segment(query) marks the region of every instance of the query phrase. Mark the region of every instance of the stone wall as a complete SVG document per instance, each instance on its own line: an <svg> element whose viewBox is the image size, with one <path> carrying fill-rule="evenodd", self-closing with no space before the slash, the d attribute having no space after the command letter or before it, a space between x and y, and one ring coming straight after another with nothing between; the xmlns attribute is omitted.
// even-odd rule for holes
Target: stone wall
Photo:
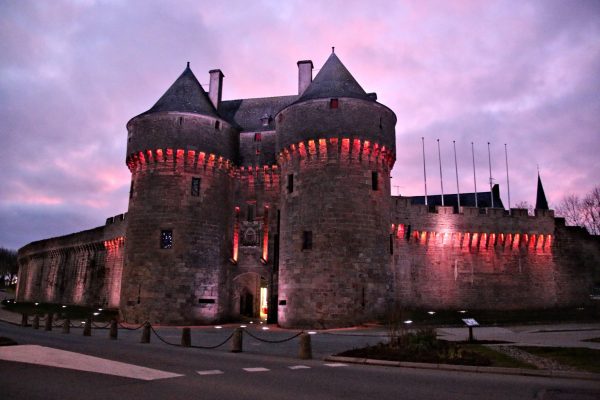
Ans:
<svg viewBox="0 0 600 400"><path fill-rule="evenodd" d="M320 327L347 326L374 318L384 312L392 298L392 285L388 242L390 198L390 159L388 154L379 151L379 145L356 139L352 141L346 138L328 138L296 143L282 151L280 159L282 184L280 193L281 223L281 247L279 281L279 324L288 327Z"/></svg>
<svg viewBox="0 0 600 400"><path fill-rule="evenodd" d="M512 209L510 215L503 210L461 207L461 213L454 215L452 207L436 207L434 211L425 206L410 205L407 198L395 197L391 230L393 245L393 264L396 286L396 302L403 306L436 309L513 309L563 307L588 303L592 284L591 267L575 261L587 254L599 254L599 248L592 245L586 246L586 237L576 237L563 226L557 225L552 211L537 210L537 216L528 216L526 210Z"/></svg>
<svg viewBox="0 0 600 400"><path fill-rule="evenodd" d="M119 305L120 287L123 264L124 237L126 224L124 214L108 219L106 225L89 230L64 236L33 242L19 250L19 276L16 301L61 303L86 306L99 305L116 309Z"/></svg>
<svg viewBox="0 0 600 400"><path fill-rule="evenodd" d="M232 244L232 228L234 216L233 197L233 185L235 171L230 162L217 155L174 148L151 152L151 157L133 159L130 168L132 173L133 191L129 204L126 255L122 282L121 315L126 321L141 322L148 320L157 323L208 323L220 320L230 312L228 276ZM169 230L172 234L172 246L161 248L161 232ZM192 179L198 179L198 193L192 193Z"/></svg>

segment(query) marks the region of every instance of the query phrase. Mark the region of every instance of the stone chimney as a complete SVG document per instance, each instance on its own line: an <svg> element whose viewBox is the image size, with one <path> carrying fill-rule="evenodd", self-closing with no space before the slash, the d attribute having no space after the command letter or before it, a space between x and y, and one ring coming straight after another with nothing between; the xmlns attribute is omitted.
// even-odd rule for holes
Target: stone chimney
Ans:
<svg viewBox="0 0 600 400"><path fill-rule="evenodd" d="M311 60L303 60L297 62L298 68L298 94L301 95L306 89L312 81L312 76L313 64Z"/></svg>
<svg viewBox="0 0 600 400"><path fill-rule="evenodd" d="M210 78L209 87L209 97L216 110L218 110L222 97L222 85L224 76L221 70L217 69L209 71Z"/></svg>

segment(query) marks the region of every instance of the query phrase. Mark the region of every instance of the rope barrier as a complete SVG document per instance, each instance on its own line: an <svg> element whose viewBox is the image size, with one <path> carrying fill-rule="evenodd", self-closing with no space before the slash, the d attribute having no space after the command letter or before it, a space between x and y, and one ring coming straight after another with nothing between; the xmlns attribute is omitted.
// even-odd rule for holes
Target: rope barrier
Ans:
<svg viewBox="0 0 600 400"><path fill-rule="evenodd" d="M227 337L224 341L216 345L212 346L190 345L192 346L182 346L181 344L173 343L169 342L160 336L156 331L152 325L150 325L150 329L159 340L168 345L174 346L177 347L187 347L203 349L215 349L224 345L225 344L233 337L233 333Z"/></svg>
<svg viewBox="0 0 600 400"><path fill-rule="evenodd" d="M377 334L345 334L341 333L323 332L319 332L320 335L344 336L359 337L369 337L386 338L390 336L387 334L375 335Z"/></svg>
<svg viewBox="0 0 600 400"><path fill-rule="evenodd" d="M140 329L145 325L145 322L140 325L139 326L135 328L131 328L124 325L122 324L124 323L119 322L118 325L122 328L128 330L132 330L132 331Z"/></svg>
<svg viewBox="0 0 600 400"><path fill-rule="evenodd" d="M93 327L97 329L106 329L110 326L110 322L103 326L98 326L96 323L92 322L92 327Z"/></svg>
<svg viewBox="0 0 600 400"><path fill-rule="evenodd" d="M299 332L296 334L288 338L280 340L270 340L261 338L254 335L249 331L244 329L244 332L247 334L251 337L257 340L262 342L275 344L280 343L282 343L293 340L295 338L301 335L304 331Z"/></svg>

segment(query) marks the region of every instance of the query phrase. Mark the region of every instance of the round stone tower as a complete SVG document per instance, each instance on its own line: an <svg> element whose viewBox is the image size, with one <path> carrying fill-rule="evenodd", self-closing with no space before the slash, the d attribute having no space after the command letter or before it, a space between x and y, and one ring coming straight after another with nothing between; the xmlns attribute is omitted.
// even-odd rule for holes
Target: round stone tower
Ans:
<svg viewBox="0 0 600 400"><path fill-rule="evenodd" d="M366 93L333 52L320 71L296 102L285 108L276 116L277 146L281 171L280 222L280 262L278 315L280 325L287 327L322 327L352 325L384 313L393 296L390 242L390 171L395 160L395 132L396 116L389 108L376 102L376 95Z"/></svg>
<svg viewBox="0 0 600 400"><path fill-rule="evenodd" d="M127 164L132 174L120 306L121 314L127 322L190 323L214 322L225 317L228 311L226 265L229 258L233 212L233 167L238 149L239 133L217 113L223 75L219 70L211 71L210 99L187 64L187 68L151 109L128 122Z"/></svg>

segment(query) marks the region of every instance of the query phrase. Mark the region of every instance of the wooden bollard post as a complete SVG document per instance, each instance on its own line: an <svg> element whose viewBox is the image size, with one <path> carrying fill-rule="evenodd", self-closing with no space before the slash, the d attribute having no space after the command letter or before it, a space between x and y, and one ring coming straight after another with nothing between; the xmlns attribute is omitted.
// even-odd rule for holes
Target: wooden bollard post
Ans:
<svg viewBox="0 0 600 400"><path fill-rule="evenodd" d="M70 319L68 318L66 318L63 323L62 329L62 333L67 334L71 333L70 332Z"/></svg>
<svg viewBox="0 0 600 400"><path fill-rule="evenodd" d="M150 343L150 328L151 326L149 322L146 322L143 327L141 339L141 343Z"/></svg>
<svg viewBox="0 0 600 400"><path fill-rule="evenodd" d="M23 327L27 327L28 325L28 315L24 313L22 314L21 325Z"/></svg>
<svg viewBox="0 0 600 400"><path fill-rule="evenodd" d="M184 347L190 347L191 345L191 331L189 327L184 327L182 331L181 344Z"/></svg>
<svg viewBox="0 0 600 400"><path fill-rule="evenodd" d="M238 352L242 352L243 350L243 329L241 328L236 328L234 331L232 338L231 352L237 353Z"/></svg>
<svg viewBox="0 0 600 400"><path fill-rule="evenodd" d="M39 315L36 314L34 317L32 325L33 329L39 329Z"/></svg>
<svg viewBox="0 0 600 400"><path fill-rule="evenodd" d="M299 336L300 340L299 357L301 359L312 359L312 353L311 338L309 334L307 333L303 333Z"/></svg>
<svg viewBox="0 0 600 400"><path fill-rule="evenodd" d="M110 325L109 338L113 340L116 340L118 336L118 330L117 321L114 319L112 319Z"/></svg>
<svg viewBox="0 0 600 400"><path fill-rule="evenodd" d="M50 331L52 330L53 318L53 313L48 313L46 317L45 324L45 331Z"/></svg>
<svg viewBox="0 0 600 400"><path fill-rule="evenodd" d="M88 317L85 322L84 328L83 331L83 336L91 336L92 332L92 321L91 317Z"/></svg>

